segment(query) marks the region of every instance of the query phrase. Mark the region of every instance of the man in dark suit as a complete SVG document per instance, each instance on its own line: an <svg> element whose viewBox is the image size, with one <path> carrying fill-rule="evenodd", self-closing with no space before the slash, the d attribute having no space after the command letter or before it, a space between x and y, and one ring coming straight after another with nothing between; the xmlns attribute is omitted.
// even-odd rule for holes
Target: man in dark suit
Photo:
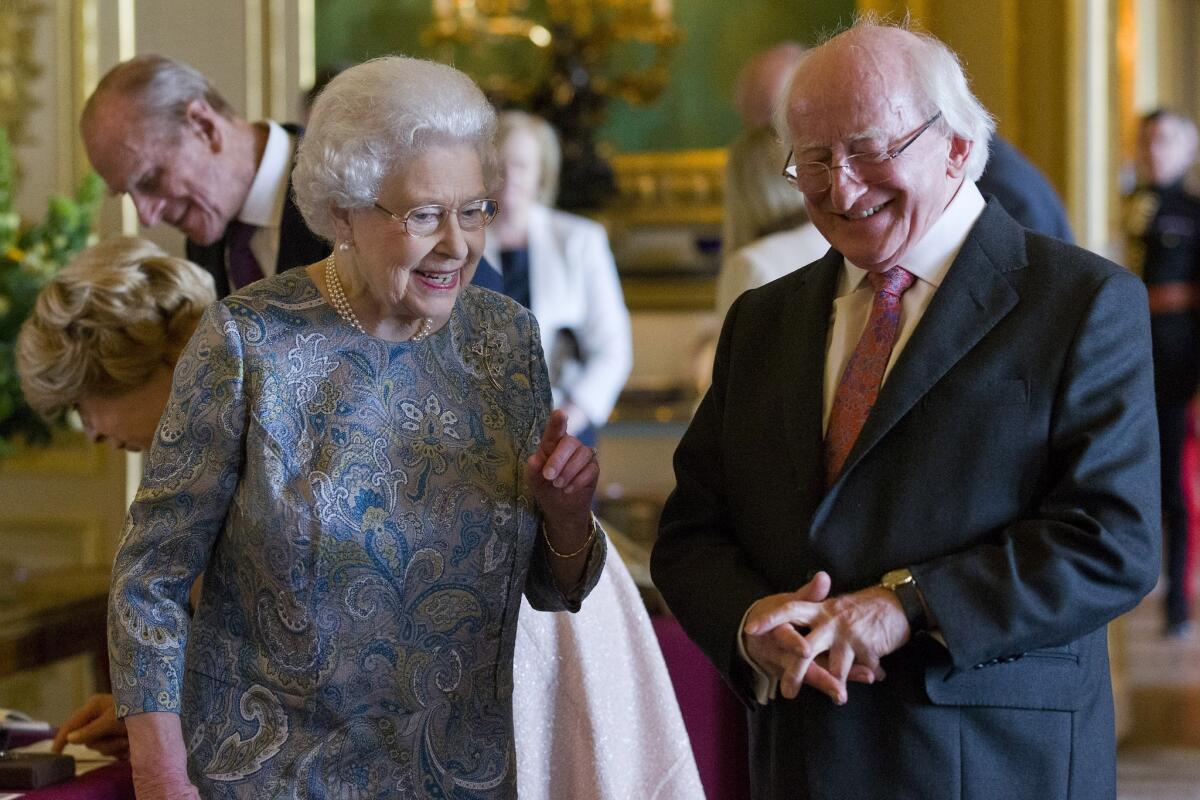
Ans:
<svg viewBox="0 0 1200 800"><path fill-rule="evenodd" d="M1161 108L1143 116L1139 126L1137 167L1139 186L1126 201L1124 218L1128 244L1127 265L1142 277L1147 286L1150 309L1154 371L1161 454L1162 514L1166 545L1164 557L1166 571L1165 634L1170 637L1185 637L1190 630L1189 545L1191 521L1184 493L1182 458L1187 434L1187 413L1200 381L1200 200L1186 179L1196 159L1198 140L1196 126L1189 118Z"/></svg>
<svg viewBox="0 0 1200 800"><path fill-rule="evenodd" d="M1067 214L1057 193L1040 170L1013 145L996 134L990 141L990 155L983 173L977 181L978 188L985 195L995 196L1006 211L1023 226L1033 231L1057 238L1069 243L1074 241Z"/></svg>
<svg viewBox="0 0 1200 800"><path fill-rule="evenodd" d="M834 248L827 257L740 297L728 313L718 345L712 384L674 455L677 486L664 506L652 577L682 624L751 707L751 775L756 799L1112 798L1115 793L1115 744L1105 625L1144 596L1157 577L1159 549L1156 429L1144 288L1130 273L1088 252L1025 230L975 189L993 123L970 91L954 54L933 38L865 21L811 52L800 62L779 115L794 151L788 173L805 196L812 220Z"/></svg>
<svg viewBox="0 0 1200 800"><path fill-rule="evenodd" d="M156 55L145 55L118 64L104 76L87 102L81 120L81 130L90 161L114 193L129 194L145 227L164 221L187 235L187 257L212 273L219 297L274 272L314 263L329 254L330 246L309 231L292 197L290 177L300 128L268 121L252 123L238 117L208 79L189 65Z"/></svg>

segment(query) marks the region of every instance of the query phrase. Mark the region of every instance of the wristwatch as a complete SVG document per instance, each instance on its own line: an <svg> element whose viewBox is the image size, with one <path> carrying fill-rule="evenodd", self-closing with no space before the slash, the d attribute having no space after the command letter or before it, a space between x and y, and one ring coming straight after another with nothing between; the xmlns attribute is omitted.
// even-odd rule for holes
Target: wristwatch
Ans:
<svg viewBox="0 0 1200 800"><path fill-rule="evenodd" d="M899 601L902 607L913 634L926 629L927 621L924 604L914 577L908 568L900 568L885 573L880 580L880 586L893 592Z"/></svg>

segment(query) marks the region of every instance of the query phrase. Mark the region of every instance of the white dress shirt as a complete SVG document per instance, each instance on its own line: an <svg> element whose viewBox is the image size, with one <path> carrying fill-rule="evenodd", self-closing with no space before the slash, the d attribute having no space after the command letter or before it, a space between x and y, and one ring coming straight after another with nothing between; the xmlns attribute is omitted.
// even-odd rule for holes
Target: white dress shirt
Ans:
<svg viewBox="0 0 1200 800"><path fill-rule="evenodd" d="M921 319L973 226L985 208L985 201L973 182L965 181L943 213L904 257L902 267L917 278L902 296L900 326L883 379L884 383ZM847 363L866 327L874 299L874 293L865 271L846 260L831 315L824 376L823 430L827 427L836 391Z"/></svg>
<svg viewBox="0 0 1200 800"><path fill-rule="evenodd" d="M908 252L900 265L917 278L902 296L900 326L883 379L885 383L892 368L911 337L986 204L974 182L964 181L942 214ZM865 271L844 259L844 266L831 315L824 372L823 411L823 430L827 428L836 390L847 363L866 327L875 296ZM776 697L779 681L771 679L747 656L741 631L744 627L748 608L738 635L739 652L754 670L756 699L761 705Z"/></svg>
<svg viewBox="0 0 1200 800"><path fill-rule="evenodd" d="M250 240L250 247L265 278L275 274L280 246L282 216L288 189L290 173L296 146L295 140L276 122L267 120L268 140L245 202L237 216L238 221L259 227Z"/></svg>

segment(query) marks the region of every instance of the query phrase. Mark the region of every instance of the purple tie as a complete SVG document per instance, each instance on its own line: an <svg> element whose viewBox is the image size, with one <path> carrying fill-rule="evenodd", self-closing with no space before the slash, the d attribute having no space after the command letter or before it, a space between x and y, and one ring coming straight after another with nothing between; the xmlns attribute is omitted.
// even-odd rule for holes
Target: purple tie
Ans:
<svg viewBox="0 0 1200 800"><path fill-rule="evenodd" d="M827 485L832 485L839 473L876 401L899 328L902 295L913 283L915 276L898 266L883 273L867 273L875 292L874 301L866 327L847 363L834 397L825 442Z"/></svg>
<svg viewBox="0 0 1200 800"><path fill-rule="evenodd" d="M234 291L265 277L250 247L251 239L259 227L235 220L229 224L227 231L228 259L228 273L231 285Z"/></svg>

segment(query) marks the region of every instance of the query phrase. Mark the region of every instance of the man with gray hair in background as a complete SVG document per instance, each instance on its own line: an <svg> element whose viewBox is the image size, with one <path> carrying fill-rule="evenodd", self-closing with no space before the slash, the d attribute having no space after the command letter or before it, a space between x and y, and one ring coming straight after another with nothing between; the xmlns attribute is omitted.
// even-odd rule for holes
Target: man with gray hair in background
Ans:
<svg viewBox="0 0 1200 800"><path fill-rule="evenodd" d="M310 232L292 199L290 180L300 128L271 121L250 122L239 117L207 78L188 64L157 55L143 55L118 64L105 75L87 101L81 119L81 132L90 161L114 194L129 194L145 227L165 222L187 236L187 257L212 273L219 297L276 272L315 262L328 255L329 245Z"/></svg>
<svg viewBox="0 0 1200 800"><path fill-rule="evenodd" d="M731 145L725 176L727 194L722 227L722 254L726 256L763 235L756 219L766 213L748 214L740 207L745 201L741 194L747 193L745 189L739 193L738 176L744 171L743 162L761 159L763 148L752 143L759 138L768 138L777 142L778 138L772 129L772 114L799 59L806 49L795 41L782 41L754 54L741 68L736 78L733 91L733 102L742 123L742 130ZM791 200L787 215L798 212L803 222L803 199L798 196ZM765 202L756 197L752 200L760 205Z"/></svg>
<svg viewBox="0 0 1200 800"><path fill-rule="evenodd" d="M779 178L779 170L786 151L772 125L772 113L786 87L786 83L805 49L794 41L782 41L754 55L744 65L736 78L733 99L744 128L730 147L725 172L725 195L722 234L722 259L715 289L717 317L722 317L736 298L747 289L755 288L816 260L828 250L828 243L808 220L803 197ZM711 357L710 347L704 355Z"/></svg>
<svg viewBox="0 0 1200 800"><path fill-rule="evenodd" d="M675 454L676 487L664 508L652 565L655 582L685 629L743 697L750 709L752 794L759 799L1022 798L1089 800L1115 796L1115 741L1105 625L1137 603L1156 582L1159 554L1157 441L1145 290L1135 276L1091 253L1025 229L976 189L994 123L970 90L957 57L937 39L865 19L804 56L776 116L792 151L784 174L805 197L811 220L833 247L821 260L740 297L726 315L709 388Z"/></svg>

